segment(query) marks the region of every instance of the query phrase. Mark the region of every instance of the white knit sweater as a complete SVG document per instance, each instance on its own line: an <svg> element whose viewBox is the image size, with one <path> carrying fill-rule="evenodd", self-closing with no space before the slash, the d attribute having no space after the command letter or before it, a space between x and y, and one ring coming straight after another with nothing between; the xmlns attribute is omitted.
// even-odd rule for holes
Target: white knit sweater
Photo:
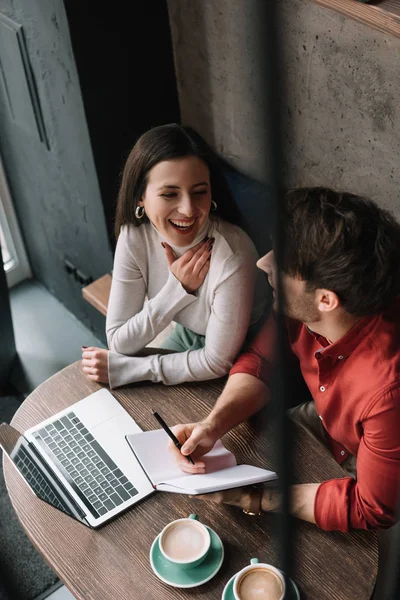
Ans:
<svg viewBox="0 0 400 600"><path fill-rule="evenodd" d="M188 294L169 269L166 257L161 242L165 240L150 222L137 227L131 225L122 227L116 249L111 290L106 325L107 338L110 351L108 361L110 388L143 380L170 384L211 379L227 374L241 348L250 324L258 322L264 313L266 294L266 280L264 274L256 268L257 255L254 245L246 234L238 227L224 221L210 219L194 241L190 248L207 235L215 238L209 271L201 287L193 294ZM146 357L135 356L173 321L205 337L205 345L203 349L165 355L158 354ZM172 247L176 256L181 256L189 247L184 248Z"/></svg>

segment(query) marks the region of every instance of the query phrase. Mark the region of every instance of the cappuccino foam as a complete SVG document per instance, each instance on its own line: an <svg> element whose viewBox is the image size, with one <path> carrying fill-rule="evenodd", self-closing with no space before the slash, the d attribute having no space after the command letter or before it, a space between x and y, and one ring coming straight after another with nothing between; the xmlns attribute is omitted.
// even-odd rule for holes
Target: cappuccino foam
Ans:
<svg viewBox="0 0 400 600"><path fill-rule="evenodd" d="M182 521L171 525L165 532L162 537L162 546L167 556L174 560L184 560L189 561L194 560L201 556L206 551L207 545L207 539L201 527L194 522Z"/></svg>
<svg viewBox="0 0 400 600"><path fill-rule="evenodd" d="M238 589L240 600L280 600L283 593L283 585L281 580L276 573L266 568L256 568L246 572L239 582Z"/></svg>

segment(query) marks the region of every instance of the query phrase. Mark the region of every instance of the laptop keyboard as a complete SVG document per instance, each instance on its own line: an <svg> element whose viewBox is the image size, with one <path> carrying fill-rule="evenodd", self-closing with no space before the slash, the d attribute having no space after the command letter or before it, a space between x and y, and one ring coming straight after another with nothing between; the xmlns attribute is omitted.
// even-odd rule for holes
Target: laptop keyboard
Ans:
<svg viewBox="0 0 400 600"><path fill-rule="evenodd" d="M70 514L70 511L66 505L60 502L58 495L55 494L52 487L40 471L23 446L21 445L13 459L14 462L24 477L35 492L40 498L59 509Z"/></svg>
<svg viewBox="0 0 400 600"><path fill-rule="evenodd" d="M138 491L86 428L74 412L71 412L34 433L36 437L42 441L61 465L68 481L73 482L73 486L86 505L91 509L92 514L102 516L136 495Z"/></svg>

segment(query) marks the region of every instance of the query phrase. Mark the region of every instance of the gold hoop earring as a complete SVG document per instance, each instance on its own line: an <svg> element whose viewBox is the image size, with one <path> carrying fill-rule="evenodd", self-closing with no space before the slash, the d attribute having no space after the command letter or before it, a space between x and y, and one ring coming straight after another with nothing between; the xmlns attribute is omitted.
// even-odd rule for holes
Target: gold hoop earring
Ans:
<svg viewBox="0 0 400 600"><path fill-rule="evenodd" d="M145 214L145 210L143 206L137 206L135 212L135 216L137 219L141 219L143 218Z"/></svg>
<svg viewBox="0 0 400 600"><path fill-rule="evenodd" d="M211 209L212 211L216 211L217 209L217 204L213 199L211 202Z"/></svg>

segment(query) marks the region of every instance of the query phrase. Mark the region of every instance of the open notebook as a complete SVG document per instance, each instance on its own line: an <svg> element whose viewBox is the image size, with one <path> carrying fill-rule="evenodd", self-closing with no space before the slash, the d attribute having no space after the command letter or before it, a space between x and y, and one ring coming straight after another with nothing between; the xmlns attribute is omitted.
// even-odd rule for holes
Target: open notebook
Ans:
<svg viewBox="0 0 400 600"><path fill-rule="evenodd" d="M183 473L176 464L171 454L167 449L168 437L163 429L127 435L126 438L136 457L153 486L156 490L176 493L180 493L193 495L244 486L276 479L276 473L271 471L248 465L237 465L234 455L225 448L219 440L210 452L203 457L206 467L206 474L188 475Z"/></svg>

